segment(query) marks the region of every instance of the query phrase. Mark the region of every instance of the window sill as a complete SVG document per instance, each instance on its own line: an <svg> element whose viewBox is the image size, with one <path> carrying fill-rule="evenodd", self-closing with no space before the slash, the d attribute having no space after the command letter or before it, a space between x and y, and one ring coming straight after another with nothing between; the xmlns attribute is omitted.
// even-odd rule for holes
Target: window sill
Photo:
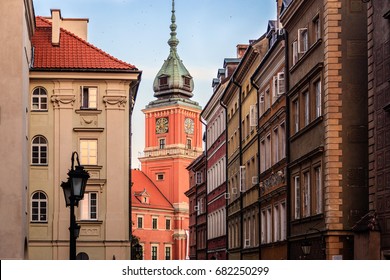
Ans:
<svg viewBox="0 0 390 280"><path fill-rule="evenodd" d="M323 116L319 116L321 117L318 117L303 128L290 137L290 141L292 142L294 141L302 135L304 134L323 121Z"/></svg>
<svg viewBox="0 0 390 280"><path fill-rule="evenodd" d="M290 69L290 73L293 73L303 62L320 44L321 46L322 40L322 38L320 38L312 45L310 47L298 60Z"/></svg>
<svg viewBox="0 0 390 280"><path fill-rule="evenodd" d="M33 109L32 108L31 113L48 113L48 109L42 110L37 109Z"/></svg>
<svg viewBox="0 0 390 280"><path fill-rule="evenodd" d="M86 225L90 224L91 225L101 224L104 222L100 220L77 220L77 224L78 223L81 225Z"/></svg>
<svg viewBox="0 0 390 280"><path fill-rule="evenodd" d="M315 221L319 220L324 219L324 214L322 213L318 214L317 214L310 216L297 219L291 221L292 226L293 225Z"/></svg>
<svg viewBox="0 0 390 280"><path fill-rule="evenodd" d="M48 164L30 164L31 167L39 168L40 167L48 167Z"/></svg>
<svg viewBox="0 0 390 280"><path fill-rule="evenodd" d="M82 114L80 115L87 114L99 114L103 111L101 110L95 109L81 108L79 110L78 108L75 112L78 114Z"/></svg>
<svg viewBox="0 0 390 280"><path fill-rule="evenodd" d="M43 221L45 222L41 221L30 221L30 225L39 226L46 226L48 225L48 221Z"/></svg>

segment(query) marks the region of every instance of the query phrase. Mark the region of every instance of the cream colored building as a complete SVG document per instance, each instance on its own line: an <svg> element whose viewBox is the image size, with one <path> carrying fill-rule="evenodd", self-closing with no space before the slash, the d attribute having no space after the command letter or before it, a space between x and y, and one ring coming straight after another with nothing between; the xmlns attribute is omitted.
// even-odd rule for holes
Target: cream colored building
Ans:
<svg viewBox="0 0 390 280"><path fill-rule="evenodd" d="M27 255L27 242L28 238L27 217L28 155L27 142L29 66L31 62L31 40L34 30L34 14L32 0L19 1L11 0L0 0L0 83L1 87L0 100L0 130L1 136L0 157L0 225L0 259L24 259Z"/></svg>
<svg viewBox="0 0 390 280"><path fill-rule="evenodd" d="M82 259L130 259L129 194L129 174L130 166L129 153L132 110L138 89L141 73L136 67L112 57L86 42L88 19L63 19L59 10L52 10L52 18L36 17L36 32L33 38L34 54L34 63L30 73L29 98L30 122L28 135L30 149L29 156L30 171L29 182L29 259L69 259L69 223L70 210L66 208L61 183L67 180L67 173L71 166L71 156L73 151L77 151L81 162L90 174L84 198L76 209L76 221L81 227L80 235L77 241L77 256Z"/></svg>

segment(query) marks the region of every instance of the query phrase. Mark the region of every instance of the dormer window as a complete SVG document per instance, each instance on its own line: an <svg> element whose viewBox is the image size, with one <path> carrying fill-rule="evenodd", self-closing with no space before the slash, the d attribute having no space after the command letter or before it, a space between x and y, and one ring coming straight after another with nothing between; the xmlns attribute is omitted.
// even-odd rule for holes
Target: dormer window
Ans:
<svg viewBox="0 0 390 280"><path fill-rule="evenodd" d="M190 78L188 77L184 77L184 85L188 87L190 87Z"/></svg>
<svg viewBox="0 0 390 280"><path fill-rule="evenodd" d="M159 84L160 86L164 86L168 85L168 77L166 76L162 77L161 76L159 80Z"/></svg>

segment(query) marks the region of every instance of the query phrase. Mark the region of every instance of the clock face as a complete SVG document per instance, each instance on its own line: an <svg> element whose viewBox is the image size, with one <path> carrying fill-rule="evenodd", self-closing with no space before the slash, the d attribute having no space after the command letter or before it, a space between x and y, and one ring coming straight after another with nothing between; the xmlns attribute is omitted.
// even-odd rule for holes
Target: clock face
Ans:
<svg viewBox="0 0 390 280"><path fill-rule="evenodd" d="M156 133L159 134L168 132L168 118L158 118L156 121Z"/></svg>
<svg viewBox="0 0 390 280"><path fill-rule="evenodd" d="M184 125L185 133L189 134L193 134L194 132L194 123L193 119L187 118L186 118L184 122Z"/></svg>

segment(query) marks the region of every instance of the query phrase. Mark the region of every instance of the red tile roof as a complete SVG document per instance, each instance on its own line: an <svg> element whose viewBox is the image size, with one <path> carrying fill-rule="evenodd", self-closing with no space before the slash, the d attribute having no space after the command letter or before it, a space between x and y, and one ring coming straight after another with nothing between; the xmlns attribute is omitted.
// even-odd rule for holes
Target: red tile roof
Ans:
<svg viewBox="0 0 390 280"><path fill-rule="evenodd" d="M119 70L123 71L134 70L138 70L135 66L122 61L110 55L68 31L64 29L60 28L60 42L59 46L53 46L51 42L51 22L39 16L36 19L36 31L32 39L32 44L34 48L33 69L46 70L106 70L104 71L113 70L111 71Z"/></svg>
<svg viewBox="0 0 390 280"><path fill-rule="evenodd" d="M158 209L164 209L173 210L173 206L168 200L161 192L158 188L148 177L145 173L138 169L134 169L130 172L132 172L132 179L133 185L131 190L132 194L132 207L138 207ZM149 196L149 204L145 204L141 202L135 194L140 194L144 192L146 192Z"/></svg>

